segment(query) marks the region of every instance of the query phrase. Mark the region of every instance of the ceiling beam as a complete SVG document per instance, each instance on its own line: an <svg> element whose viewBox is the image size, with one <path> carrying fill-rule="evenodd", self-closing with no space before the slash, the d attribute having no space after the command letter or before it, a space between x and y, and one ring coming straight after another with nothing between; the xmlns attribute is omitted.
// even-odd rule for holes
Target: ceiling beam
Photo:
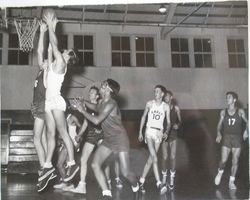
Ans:
<svg viewBox="0 0 250 200"><path fill-rule="evenodd" d="M173 16L174 16L175 11L177 7L177 4L175 3L173 3L168 6L167 15L165 16L164 23L167 24L171 24ZM170 28L168 27L162 27L161 30L161 38L164 39L164 37L163 37L166 31L167 32Z"/></svg>
<svg viewBox="0 0 250 200"><path fill-rule="evenodd" d="M192 11L192 12L187 15L182 19L174 26L168 30L168 31L164 33L165 34L160 37L165 38L167 34L168 34L172 31L177 27L180 25L186 20L194 13L198 11L199 9L205 5L206 5L206 2L202 2L204 3L200 3L200 5L196 7L195 5L196 8Z"/></svg>
<svg viewBox="0 0 250 200"><path fill-rule="evenodd" d="M204 22L204 24L207 24L208 19L211 9L215 8L214 7L214 1L211 5L210 7L209 5L207 12Z"/></svg>
<svg viewBox="0 0 250 200"><path fill-rule="evenodd" d="M124 25L126 23L127 19L128 14L127 16L128 10L128 4L126 4L125 9L124 18L123 19Z"/></svg>

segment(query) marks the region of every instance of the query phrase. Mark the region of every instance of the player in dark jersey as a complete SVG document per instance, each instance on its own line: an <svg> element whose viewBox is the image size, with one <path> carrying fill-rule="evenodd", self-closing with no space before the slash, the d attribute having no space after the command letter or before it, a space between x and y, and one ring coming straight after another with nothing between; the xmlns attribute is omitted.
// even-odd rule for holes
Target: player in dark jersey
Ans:
<svg viewBox="0 0 250 200"><path fill-rule="evenodd" d="M173 93L169 90L168 90L165 95L164 100L170 107L170 121L171 125L169 133L167 139L163 140L162 147L162 153L163 157L162 164L162 172L163 176L162 181L163 184L166 184L167 178L167 165L166 167L168 156L170 156L170 179L169 188L172 189L174 188L174 181L176 170L175 172L176 160L176 156L177 136L177 132L181 125L181 115L179 107L177 106L175 102L173 102Z"/></svg>
<svg viewBox="0 0 250 200"><path fill-rule="evenodd" d="M226 93L227 108L222 110L220 113L220 117L217 128L217 133L216 142L219 143L222 141L221 155L221 159L219 165L219 169L214 181L216 186L220 184L222 175L224 171L225 166L229 156L230 152L232 152L232 162L231 173L229 181L229 189L238 189L234 183L236 174L238 167L238 162L241 150L243 140L246 140L248 136L248 121L245 115L244 109L237 108L236 103L238 99L238 95L234 92L230 91ZM246 125L246 128L243 133L243 121ZM223 135L221 133L223 129Z"/></svg>
<svg viewBox="0 0 250 200"><path fill-rule="evenodd" d="M108 187L104 173L102 169L102 165L111 153L117 153L119 158L120 163L121 171L124 177L131 183L133 192L137 193L139 189L139 185L136 176L130 171L129 156L129 140L125 129L122 124L120 110L116 102L113 97L117 95L120 89L120 84L110 78L105 81L101 83L100 93L103 99L96 105L83 100L83 102L77 101L74 102L74 106L90 121L96 125L101 124L102 129L104 134L104 138L102 143L97 149L94 155L92 166L95 176L98 182L102 189L103 199L112 199L112 195L110 190ZM93 116L87 112L84 108L85 105L90 108L97 111L99 115Z"/></svg>
<svg viewBox="0 0 250 200"><path fill-rule="evenodd" d="M45 126L45 106L46 80L47 68L49 64L50 60L50 55L52 55L52 49L48 47L48 60L44 60L43 54L44 52L44 47L43 43L44 39L44 35L47 30L47 26L44 22L39 22L40 26L40 32L37 51L38 61L38 65L40 69L36 78L34 87L33 96L33 101L31 107L31 111L34 118L34 145L36 149L40 165L40 168L38 172L39 177L41 173L45 162L47 149L46 124ZM47 180L38 183L38 192L40 192L45 189L48 183L48 181L56 177L56 175L55 174L51 174L48 178Z"/></svg>
<svg viewBox="0 0 250 200"><path fill-rule="evenodd" d="M80 129L80 133L76 136L76 141L80 141L81 136L82 138L85 131L82 131L86 129L86 136L85 143L82 150L81 160L80 179L80 180L76 188L71 189L70 191L76 193L86 194L86 181L87 167L87 163L91 154L94 150L94 148L102 142L103 137L103 133L100 125L96 125L90 121L85 120L87 121L86 125L85 122ZM91 103L96 104L97 104L100 98L99 90L96 86L92 86L89 91L89 98ZM94 116L98 114L97 112L88 108L87 107L87 112Z"/></svg>

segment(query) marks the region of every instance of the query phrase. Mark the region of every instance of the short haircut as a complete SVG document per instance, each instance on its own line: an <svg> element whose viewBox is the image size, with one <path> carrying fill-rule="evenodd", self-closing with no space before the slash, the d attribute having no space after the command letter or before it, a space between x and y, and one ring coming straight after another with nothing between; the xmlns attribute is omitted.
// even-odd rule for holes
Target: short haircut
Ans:
<svg viewBox="0 0 250 200"><path fill-rule="evenodd" d="M71 66L76 65L79 61L79 57L77 55L75 50L73 49L71 49L71 50L68 54L70 58L69 57L68 65Z"/></svg>
<svg viewBox="0 0 250 200"><path fill-rule="evenodd" d="M155 88L157 88L161 89L161 91L165 94L166 94L166 90L167 91L165 87L162 85L156 85Z"/></svg>
<svg viewBox="0 0 250 200"><path fill-rule="evenodd" d="M118 94L120 90L120 84L116 81L112 79L107 79L106 81L111 89L112 89L111 93L115 96L118 95Z"/></svg>
<svg viewBox="0 0 250 200"><path fill-rule="evenodd" d="M99 94L99 89L95 86L91 86L89 90L94 89L92 90L96 90L97 94Z"/></svg>
<svg viewBox="0 0 250 200"><path fill-rule="evenodd" d="M238 96L236 92L230 91L229 91L225 93L227 94L225 95L232 95L234 99L238 100Z"/></svg>
<svg viewBox="0 0 250 200"><path fill-rule="evenodd" d="M168 90L166 90L166 94L169 94L170 96L174 96L173 95L172 91Z"/></svg>

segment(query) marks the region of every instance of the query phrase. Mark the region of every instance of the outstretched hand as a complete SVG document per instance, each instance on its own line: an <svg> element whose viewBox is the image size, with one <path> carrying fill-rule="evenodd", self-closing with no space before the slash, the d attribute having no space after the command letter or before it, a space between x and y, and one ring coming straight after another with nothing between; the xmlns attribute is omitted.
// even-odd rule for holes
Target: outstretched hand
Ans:
<svg viewBox="0 0 250 200"><path fill-rule="evenodd" d="M41 20L39 21L38 22L40 26L40 32L44 32L42 33L46 32L48 28L46 23L45 23Z"/></svg>
<svg viewBox="0 0 250 200"><path fill-rule="evenodd" d="M142 134L140 133L138 137L139 142L142 142L143 140L144 139Z"/></svg>
<svg viewBox="0 0 250 200"><path fill-rule="evenodd" d="M82 100L75 98L73 101L72 106L73 108L78 110L79 112L83 112L86 108L84 102L83 104Z"/></svg>
<svg viewBox="0 0 250 200"><path fill-rule="evenodd" d="M222 138L222 135L221 134L217 134L216 141L218 143L220 143Z"/></svg>

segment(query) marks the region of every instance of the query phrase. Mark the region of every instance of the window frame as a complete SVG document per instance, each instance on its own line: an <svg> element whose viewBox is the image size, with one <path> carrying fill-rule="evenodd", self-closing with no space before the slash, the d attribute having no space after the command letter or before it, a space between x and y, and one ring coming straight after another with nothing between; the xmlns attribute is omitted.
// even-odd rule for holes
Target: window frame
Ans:
<svg viewBox="0 0 250 200"><path fill-rule="evenodd" d="M232 37L230 36L226 38L226 45L228 61L228 68L233 69L243 69L248 68L248 58L247 54L248 56L247 48L247 44L244 38L238 37ZM237 52L239 51L233 52L229 52L228 45L228 41L230 40L234 40L235 45L237 40L242 40L244 47L243 46L244 52ZM237 57L236 61L237 66L235 66L231 67L230 64L230 55L236 55ZM245 66L241 67L239 67L238 56L240 55L244 55L244 58ZM237 49L236 45L235 47L236 51Z"/></svg>

